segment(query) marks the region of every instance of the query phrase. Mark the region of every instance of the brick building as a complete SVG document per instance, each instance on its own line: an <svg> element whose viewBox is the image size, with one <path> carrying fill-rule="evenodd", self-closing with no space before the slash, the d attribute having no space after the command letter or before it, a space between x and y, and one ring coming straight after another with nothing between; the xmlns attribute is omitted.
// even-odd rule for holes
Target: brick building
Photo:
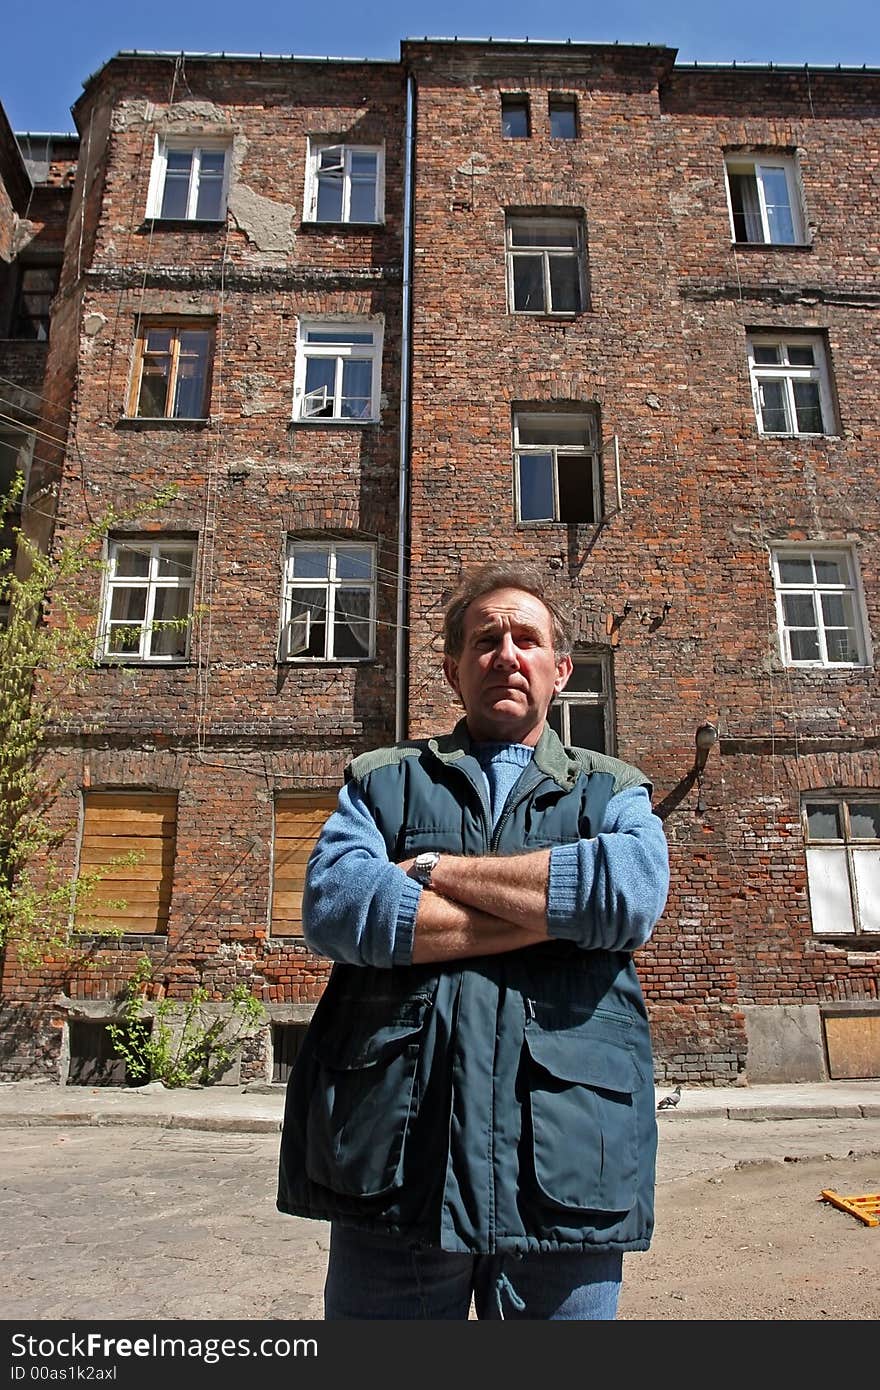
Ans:
<svg viewBox="0 0 880 1390"><path fill-rule="evenodd" d="M880 1075L880 698L871 645L880 621L878 466L880 72L675 64L672 48L430 40L403 42L399 63L120 53L89 80L73 112L83 141L51 334L50 368L75 386L57 509L57 535L75 536L109 504L132 515L107 533L104 572L81 597L96 632L96 660L51 742L71 871L138 847L138 863L107 881L125 901L119 940L90 935L91 969L26 971L9 952L1 979L7 1038L0 1075L84 1076L96 1032L144 951L170 998L245 981L268 1007L271 1022L245 1050L236 1078L281 1079L328 969L303 947L298 913L302 866L351 754L450 724L456 711L438 676L440 609L464 565L501 556L540 562L578 623L575 676L552 715L567 739L612 751L648 772L672 848L673 887L666 913L640 959L662 1079L713 1082ZM139 511L170 481L176 495Z"/></svg>

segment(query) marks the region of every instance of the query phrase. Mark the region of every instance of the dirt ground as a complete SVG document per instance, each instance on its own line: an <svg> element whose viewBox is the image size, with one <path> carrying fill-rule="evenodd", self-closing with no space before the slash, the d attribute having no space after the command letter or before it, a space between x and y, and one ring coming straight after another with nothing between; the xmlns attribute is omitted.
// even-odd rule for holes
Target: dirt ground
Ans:
<svg viewBox="0 0 880 1390"><path fill-rule="evenodd" d="M278 1141L273 1135L98 1127L0 1129L0 1319L321 1319L327 1225L279 1215L274 1205ZM650 1252L626 1256L621 1320L876 1320L880 1314L880 1227L870 1228L819 1199L823 1187L846 1195L880 1191L880 1119L769 1124L689 1121L663 1127L655 1241ZM789 1154L830 1155L787 1160ZM764 1154L760 1164L741 1155Z"/></svg>
<svg viewBox="0 0 880 1390"><path fill-rule="evenodd" d="M819 1198L824 1188L845 1196L880 1192L880 1157L851 1159L817 1159L745 1165L737 1169L662 1184L658 1189L656 1232L650 1252L626 1256L619 1318L633 1320L876 1320L880 1315L880 1227L870 1227Z"/></svg>

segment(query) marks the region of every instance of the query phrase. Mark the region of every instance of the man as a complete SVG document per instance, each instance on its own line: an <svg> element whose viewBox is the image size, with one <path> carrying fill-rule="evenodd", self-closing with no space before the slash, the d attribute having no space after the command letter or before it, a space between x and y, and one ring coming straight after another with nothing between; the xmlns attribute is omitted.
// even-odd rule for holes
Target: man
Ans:
<svg viewBox="0 0 880 1390"><path fill-rule="evenodd" d="M488 565L467 578L446 610L444 674L464 707L465 718L445 737L407 742L357 757L310 859L303 905L307 945L336 962L289 1083L280 1158L279 1210L332 1221L325 1318L467 1319L472 1299L478 1318L607 1319L616 1315L624 1251L647 1249L652 1234L656 1129L651 1045L644 1003L631 958L663 912L668 886L668 851L645 776L620 760L563 745L546 723L548 707L572 674L569 630L535 569Z"/></svg>

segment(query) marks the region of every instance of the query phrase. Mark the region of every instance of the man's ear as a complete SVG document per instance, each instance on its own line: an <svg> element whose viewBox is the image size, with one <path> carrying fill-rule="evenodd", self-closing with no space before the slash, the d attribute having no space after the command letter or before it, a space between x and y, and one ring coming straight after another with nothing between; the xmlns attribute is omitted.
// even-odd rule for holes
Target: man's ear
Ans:
<svg viewBox="0 0 880 1390"><path fill-rule="evenodd" d="M460 698L460 689L458 677L458 663L448 654L443 657L443 670L446 680L452 688L456 695Z"/></svg>
<svg viewBox="0 0 880 1390"><path fill-rule="evenodd" d="M567 684L573 670L573 662L570 653L556 659L556 669L557 673L554 685L554 691L558 694Z"/></svg>

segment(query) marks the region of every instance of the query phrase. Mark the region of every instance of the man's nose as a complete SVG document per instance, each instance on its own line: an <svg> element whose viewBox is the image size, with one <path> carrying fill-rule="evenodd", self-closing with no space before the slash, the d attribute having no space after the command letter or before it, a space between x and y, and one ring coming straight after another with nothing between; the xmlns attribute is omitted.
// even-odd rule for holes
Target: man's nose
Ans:
<svg viewBox="0 0 880 1390"><path fill-rule="evenodd" d="M499 641L496 651L494 664L507 668L516 667L518 663L518 652L510 632L505 632Z"/></svg>

